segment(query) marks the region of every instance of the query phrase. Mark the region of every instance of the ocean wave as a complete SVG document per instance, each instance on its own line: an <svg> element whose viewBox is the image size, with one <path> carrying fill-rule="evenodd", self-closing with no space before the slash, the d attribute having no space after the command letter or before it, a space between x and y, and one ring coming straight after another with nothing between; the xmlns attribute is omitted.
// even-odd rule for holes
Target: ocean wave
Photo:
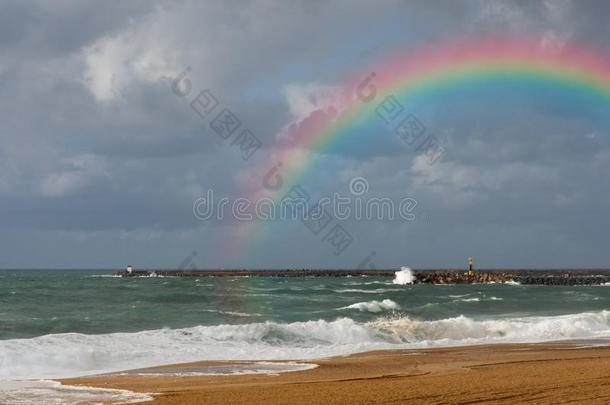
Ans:
<svg viewBox="0 0 610 405"><path fill-rule="evenodd" d="M371 285L393 285L393 283L392 282L376 281L354 281L346 283L344 284L352 286Z"/></svg>
<svg viewBox="0 0 610 405"><path fill-rule="evenodd" d="M160 329L129 333L115 333L96 335L73 333L55 334L26 339L0 340L0 379L57 378L98 374L157 365L202 360L281 360L308 359L346 354L376 348L388 348L388 343L378 339L371 329L348 318L340 318L331 322L322 320L288 323L265 322L233 325L200 326L178 329Z"/></svg>
<svg viewBox="0 0 610 405"><path fill-rule="evenodd" d="M496 301L501 301L504 299L499 297L493 296L483 296L485 297L480 297L462 298L453 300L453 302L477 302ZM466 297L469 295L465 295L461 297Z"/></svg>
<svg viewBox="0 0 610 405"><path fill-rule="evenodd" d="M216 313L237 317L259 317L263 315L256 313L247 313L231 311L227 311L210 309L202 309L198 311L205 312Z"/></svg>
<svg viewBox="0 0 610 405"><path fill-rule="evenodd" d="M333 290L334 292L339 293L361 293L372 294L376 294L394 291L401 291L403 290L395 289L374 289L370 290L362 289L356 289L353 288L349 289L337 289Z"/></svg>
<svg viewBox="0 0 610 405"><path fill-rule="evenodd" d="M361 323L345 317L330 321L320 320L289 323L264 322L236 325L199 326L180 329L161 329L130 333L118 333L95 335L72 333L49 335L26 339L0 340L0 379L55 378L104 373L157 365L202 360L299 360L342 355L369 350L507 342L529 342L581 338L598 338L610 336L610 310L558 316L478 320L462 316L432 321L420 320L404 316Z"/></svg>
<svg viewBox="0 0 610 405"><path fill-rule="evenodd" d="M77 405L87 403L118 403L125 404L151 401L154 399L152 394L131 392L127 390L65 385L55 381L50 381L42 380L40 381L28 381L0 382L0 404L7 404L31 405L48 404Z"/></svg>
<svg viewBox="0 0 610 405"><path fill-rule="evenodd" d="M356 309L362 312L374 312L372 313L380 312L386 310L397 310L401 308L397 303L389 299L385 299L381 301L372 300L372 301L355 303L345 307L339 308L340 309Z"/></svg>
<svg viewBox="0 0 610 405"><path fill-rule="evenodd" d="M84 277L86 278L122 278L122 276L113 274L100 274L98 275L90 275Z"/></svg>
<svg viewBox="0 0 610 405"><path fill-rule="evenodd" d="M545 317L525 317L494 320L477 320L463 316L432 321L422 321L404 317L396 319L380 320L368 323L367 326L389 333L394 339L408 343L460 344L483 343L512 342L531 342L580 338L597 338L610 336L610 310L601 312Z"/></svg>
<svg viewBox="0 0 610 405"><path fill-rule="evenodd" d="M368 285L380 284L383 285L390 285L394 284L392 282L376 281L372 281L368 282L365 282L361 284Z"/></svg>

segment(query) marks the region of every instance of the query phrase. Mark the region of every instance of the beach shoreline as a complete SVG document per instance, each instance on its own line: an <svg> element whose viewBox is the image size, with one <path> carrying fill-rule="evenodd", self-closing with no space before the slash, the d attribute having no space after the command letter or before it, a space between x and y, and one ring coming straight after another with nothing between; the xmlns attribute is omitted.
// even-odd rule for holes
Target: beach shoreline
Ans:
<svg viewBox="0 0 610 405"><path fill-rule="evenodd" d="M437 348L372 351L343 356L293 362L300 364L317 364L315 368L289 372L233 375L189 375L189 373L204 373L212 367L223 367L257 365L257 361L207 361L160 366L114 374L58 380L63 384L118 389L155 394L154 404L216 404L285 403L298 404L325 403L329 404L414 403L518 402L555 403L574 401L593 403L608 403L610 399L610 346L602 346L596 341L567 341L563 342L480 345ZM286 361L271 362L265 364L286 364Z"/></svg>

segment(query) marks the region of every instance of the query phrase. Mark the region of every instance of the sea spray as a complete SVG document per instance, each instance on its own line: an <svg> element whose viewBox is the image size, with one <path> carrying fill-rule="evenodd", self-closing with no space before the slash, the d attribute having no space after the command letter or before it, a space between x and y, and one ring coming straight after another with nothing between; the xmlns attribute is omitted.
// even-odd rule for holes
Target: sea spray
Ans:
<svg viewBox="0 0 610 405"><path fill-rule="evenodd" d="M413 274L412 270L408 267L401 267L401 270L396 272L395 275L395 279L394 277L393 284L403 285L412 284L413 284L415 280L415 276Z"/></svg>
<svg viewBox="0 0 610 405"><path fill-rule="evenodd" d="M381 301L376 301L376 300L364 302L359 302L339 309L356 309L362 312L366 311L375 313L380 312L384 310L398 310L402 307L395 302L389 299L385 299Z"/></svg>

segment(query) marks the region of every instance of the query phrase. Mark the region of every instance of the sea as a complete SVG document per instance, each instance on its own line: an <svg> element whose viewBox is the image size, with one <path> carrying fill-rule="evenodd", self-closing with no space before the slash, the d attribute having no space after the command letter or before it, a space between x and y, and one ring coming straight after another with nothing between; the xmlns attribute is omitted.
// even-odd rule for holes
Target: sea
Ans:
<svg viewBox="0 0 610 405"><path fill-rule="evenodd" d="M393 277L204 277L198 278L152 277L123 278L114 276L111 270L0 270L0 404L28 404L41 403L74 404L97 400L132 402L147 399L127 391L63 387L51 379L109 373L158 365L205 360L268 360L292 362L380 349L422 348L490 343L580 340L589 344L605 344L610 338L610 285L588 286L538 286L517 284L439 285L412 284L413 274L405 267Z"/></svg>

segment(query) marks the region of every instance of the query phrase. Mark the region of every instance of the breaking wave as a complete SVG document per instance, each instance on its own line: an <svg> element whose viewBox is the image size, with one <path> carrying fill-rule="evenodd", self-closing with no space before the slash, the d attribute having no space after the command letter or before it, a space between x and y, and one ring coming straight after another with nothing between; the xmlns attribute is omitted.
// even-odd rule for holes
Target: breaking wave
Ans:
<svg viewBox="0 0 610 405"><path fill-rule="evenodd" d="M534 342L554 340L582 338L610 338L610 310L601 312L545 317L527 317L492 320L476 320L468 317L462 316L432 321L421 321L404 317L396 319L380 320L368 323L369 327L389 334L393 340L408 343L444 345L483 343L518 342Z"/></svg>
<svg viewBox="0 0 610 405"><path fill-rule="evenodd" d="M363 312L366 311L375 313L380 312L384 310L397 310L401 308L397 303L389 299L385 299L381 301L376 301L376 300L365 302L360 302L339 309L355 309L359 310Z"/></svg>
<svg viewBox="0 0 610 405"><path fill-rule="evenodd" d="M353 289L339 289L333 290L334 292L341 293L357 293L376 294L394 291L399 291L401 290L393 289L373 289L369 290L363 289L357 289L351 288Z"/></svg>
<svg viewBox="0 0 610 405"><path fill-rule="evenodd" d="M405 316L362 323L346 317L330 321L323 320L288 323L265 322L235 325L200 326L178 329L162 329L128 333L116 333L96 335L73 333L48 335L27 339L0 340L0 379L56 378L92 374L199 360L283 360L319 358L379 349L458 345L481 343L548 341L571 338L610 338L610 310L549 317L525 317L490 320L478 320L463 316L429 321L413 319ZM384 300L376 305L391 307L392 300ZM354 304L369 310L372 302Z"/></svg>

